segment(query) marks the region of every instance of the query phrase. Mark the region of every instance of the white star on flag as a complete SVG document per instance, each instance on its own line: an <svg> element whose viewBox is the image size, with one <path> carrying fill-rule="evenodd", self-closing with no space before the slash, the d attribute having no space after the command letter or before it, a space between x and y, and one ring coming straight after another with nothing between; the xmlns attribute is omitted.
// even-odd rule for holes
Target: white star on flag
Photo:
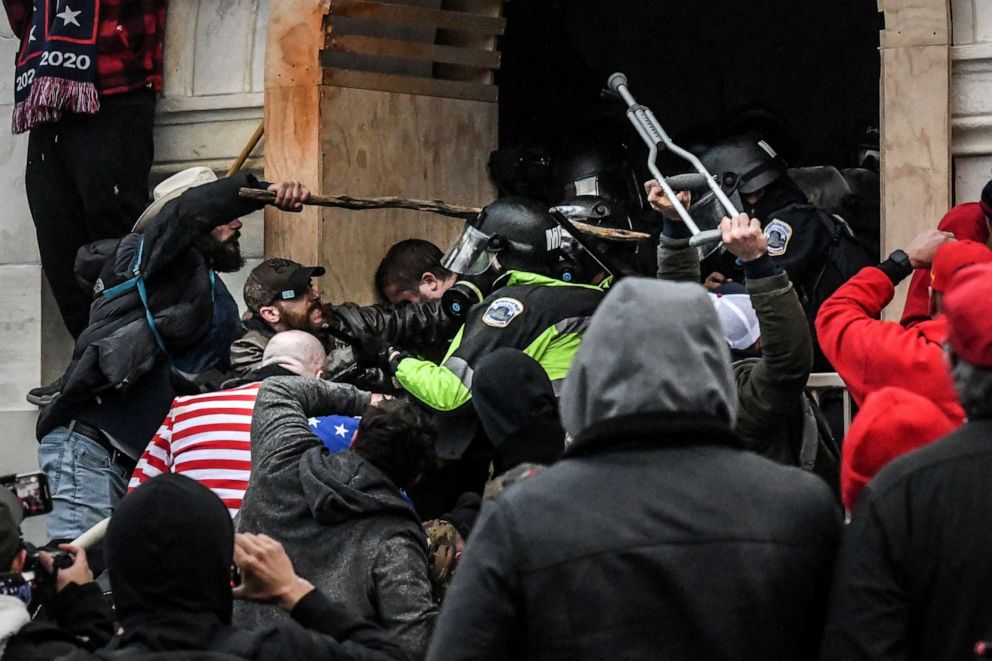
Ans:
<svg viewBox="0 0 992 661"><path fill-rule="evenodd" d="M310 427L315 428L318 426L319 422L317 418L315 417L311 417L309 418L308 419L308 423Z"/></svg>
<svg viewBox="0 0 992 661"><path fill-rule="evenodd" d="M76 18L82 11L73 11L67 4L64 10L60 13L55 15L63 20L63 27L68 25L71 23L76 26L81 27L80 23L79 23Z"/></svg>
<svg viewBox="0 0 992 661"><path fill-rule="evenodd" d="M335 431L335 435L344 438L346 437L347 430L345 425L341 424L334 427Z"/></svg>

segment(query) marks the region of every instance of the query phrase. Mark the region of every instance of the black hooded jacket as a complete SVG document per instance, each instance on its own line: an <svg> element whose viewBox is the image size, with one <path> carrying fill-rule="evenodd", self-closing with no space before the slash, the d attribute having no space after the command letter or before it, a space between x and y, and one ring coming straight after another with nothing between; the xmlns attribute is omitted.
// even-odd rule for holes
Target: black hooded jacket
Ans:
<svg viewBox="0 0 992 661"><path fill-rule="evenodd" d="M234 301L218 277L212 277L207 259L193 246L197 240L217 227L262 208L263 204L238 196L239 187L264 185L247 173L192 188L170 202L139 232L129 233L115 243L98 242L99 250L81 249L75 268L82 281L93 281L96 297L91 307L89 323L76 342L71 363L64 374L60 396L39 414L36 433L39 440L52 430L77 418L106 431L126 454L136 460L166 414L174 396L168 360L153 333L147 317L151 316L171 359L181 360L204 350L216 306L226 310L223 334L236 338L240 328ZM147 309L136 286L128 285L140 271L147 290ZM226 370L226 351L220 351L215 366Z"/></svg>
<svg viewBox="0 0 992 661"><path fill-rule="evenodd" d="M829 489L816 477L747 452L732 431L736 393L727 347L714 310L700 285L626 278L612 289L594 316L565 381L561 401L562 423L575 440L562 460L542 472L507 488L483 508L444 603L428 656L431 660L560 659L802 659L815 658L840 522Z"/></svg>
<svg viewBox="0 0 992 661"><path fill-rule="evenodd" d="M181 475L166 474L149 481L123 499L110 524L106 538L106 555L117 614L124 631L93 657L82 651L72 658L122 659L127 658L365 659L404 659L404 655L378 628L334 604L315 589L294 606L291 616L301 626L272 627L251 631L231 627L232 603L231 576L234 536L233 525L225 506L214 494L200 484Z"/></svg>

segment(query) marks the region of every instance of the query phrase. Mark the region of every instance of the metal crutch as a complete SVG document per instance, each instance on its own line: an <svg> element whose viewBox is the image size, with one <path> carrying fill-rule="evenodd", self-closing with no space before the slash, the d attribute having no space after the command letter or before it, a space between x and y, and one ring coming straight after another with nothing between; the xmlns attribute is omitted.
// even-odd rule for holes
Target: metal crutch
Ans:
<svg viewBox="0 0 992 661"><path fill-rule="evenodd" d="M729 216L735 216L738 211L713 177L695 155L676 145L663 130L650 109L636 101L628 89L627 78L623 73L615 73L608 78L608 87L623 99L628 107L627 116L649 149L647 164L649 170L658 182L673 205L679 216L693 235L690 240L690 245L694 246L719 241L721 237L720 229L701 231L676 196L668 181L657 167L656 160L660 146L667 149L691 164L697 172L705 178L706 183Z"/></svg>

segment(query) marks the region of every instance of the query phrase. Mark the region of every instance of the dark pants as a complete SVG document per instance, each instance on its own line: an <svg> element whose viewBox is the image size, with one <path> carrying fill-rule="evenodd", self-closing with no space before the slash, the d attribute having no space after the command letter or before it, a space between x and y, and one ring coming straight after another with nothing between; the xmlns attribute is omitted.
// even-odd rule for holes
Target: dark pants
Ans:
<svg viewBox="0 0 992 661"><path fill-rule="evenodd" d="M146 206L148 197L148 175L153 159L153 141L154 93L142 91L118 96L101 97L101 110L95 115L66 113L59 122L41 125L30 130L26 171L27 197L36 230L43 269L51 286L64 323L74 338L87 326L91 295L78 284L74 272L75 256L80 247L96 240L119 237L127 233Z"/></svg>

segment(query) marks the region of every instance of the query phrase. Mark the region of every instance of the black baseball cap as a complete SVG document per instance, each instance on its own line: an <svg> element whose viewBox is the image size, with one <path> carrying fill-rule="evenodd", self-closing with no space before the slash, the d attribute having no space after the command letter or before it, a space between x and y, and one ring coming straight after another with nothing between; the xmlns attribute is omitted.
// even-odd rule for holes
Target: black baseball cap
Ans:
<svg viewBox="0 0 992 661"><path fill-rule="evenodd" d="M257 313L261 308L280 300L291 300L303 294L309 289L311 278L324 275L326 271L322 266L305 266L289 259L273 258L265 261L251 271L244 285L243 293L245 304L253 313Z"/></svg>

